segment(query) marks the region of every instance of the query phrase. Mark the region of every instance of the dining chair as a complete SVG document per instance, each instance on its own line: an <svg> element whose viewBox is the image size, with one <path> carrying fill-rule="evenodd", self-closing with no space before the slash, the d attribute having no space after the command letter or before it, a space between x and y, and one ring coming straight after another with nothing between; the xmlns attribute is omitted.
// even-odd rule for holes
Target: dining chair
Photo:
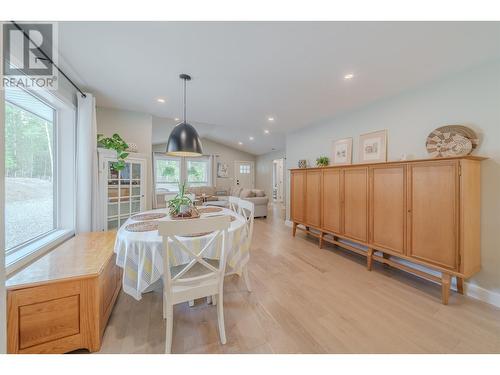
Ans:
<svg viewBox="0 0 500 375"><path fill-rule="evenodd" d="M229 202L229 209L236 213L238 212L238 208L240 199L239 197L231 196L230 195L228 200Z"/></svg>
<svg viewBox="0 0 500 375"><path fill-rule="evenodd" d="M228 230L230 223L229 215L211 218L171 221L160 221L158 230L163 239L163 316L166 321L166 336L165 353L171 353L173 326L173 305L196 299L216 295L218 300L217 311L220 340L222 344L226 343L223 308L223 286L226 263ZM178 239L183 236L192 236L212 232L213 236L199 252L190 249ZM172 266L170 256L174 246L187 255L190 261L184 264ZM219 260L206 258L206 251L214 246L218 247L215 253L220 254Z"/></svg>
<svg viewBox="0 0 500 375"><path fill-rule="evenodd" d="M238 213L245 218L245 225L243 228L243 233L246 237L246 246L248 246L248 252L251 246L253 234L254 218L255 208L254 203L243 199L239 199L238 206ZM248 273L248 267L249 266L245 265L242 271L245 283L249 292L251 292L251 285Z"/></svg>

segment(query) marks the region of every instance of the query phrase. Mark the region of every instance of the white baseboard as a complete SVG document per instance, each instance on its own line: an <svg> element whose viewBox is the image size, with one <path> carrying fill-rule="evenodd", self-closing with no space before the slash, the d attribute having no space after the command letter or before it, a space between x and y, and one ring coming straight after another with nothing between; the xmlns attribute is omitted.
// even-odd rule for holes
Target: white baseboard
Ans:
<svg viewBox="0 0 500 375"><path fill-rule="evenodd" d="M464 293L468 296L498 307L500 307L500 293L493 292L471 283L466 282L464 288L465 288Z"/></svg>

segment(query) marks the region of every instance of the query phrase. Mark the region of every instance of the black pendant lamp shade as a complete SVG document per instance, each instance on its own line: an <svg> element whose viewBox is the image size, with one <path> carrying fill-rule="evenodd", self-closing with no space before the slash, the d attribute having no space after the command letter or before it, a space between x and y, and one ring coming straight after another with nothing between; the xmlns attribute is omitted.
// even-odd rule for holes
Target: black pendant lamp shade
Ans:
<svg viewBox="0 0 500 375"><path fill-rule="evenodd" d="M196 130L193 126L186 122L186 81L191 80L190 76L186 74L181 74L179 77L184 80L184 116L183 121L175 126L170 135L167 144L166 152L168 155L179 156L199 156L203 155L201 140Z"/></svg>

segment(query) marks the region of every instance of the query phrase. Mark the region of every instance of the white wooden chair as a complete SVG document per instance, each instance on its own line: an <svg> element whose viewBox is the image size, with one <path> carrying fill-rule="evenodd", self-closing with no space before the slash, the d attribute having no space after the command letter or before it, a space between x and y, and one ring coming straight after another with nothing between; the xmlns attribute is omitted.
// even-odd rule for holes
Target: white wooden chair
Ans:
<svg viewBox="0 0 500 375"><path fill-rule="evenodd" d="M238 211L239 203L240 199L239 197L231 196L230 195L228 200L229 202L229 209L235 212L236 214Z"/></svg>
<svg viewBox="0 0 500 375"><path fill-rule="evenodd" d="M255 208L253 203L249 201L243 199L239 199L238 206L238 213L245 218L246 223L243 229L243 235L247 236L248 245L250 249L253 235L254 217ZM251 292L251 285L248 273L248 267L246 264L243 269L243 275L245 283L249 292Z"/></svg>
<svg viewBox="0 0 500 375"><path fill-rule="evenodd" d="M228 229L231 219L227 216L211 218L173 221L159 221L159 233L163 238L163 282L164 286L163 295L163 316L166 320L166 336L165 353L171 353L173 326L173 305L208 296L218 296L218 302L217 310L220 339L222 344L226 344L223 309L223 286L226 262ZM201 251L195 253L180 242L177 236L198 234L196 233L215 232L214 235ZM190 259L188 263L177 266L171 266L170 258L171 247L173 243L180 249L187 254ZM219 246L220 260L207 259L203 254L212 246Z"/></svg>

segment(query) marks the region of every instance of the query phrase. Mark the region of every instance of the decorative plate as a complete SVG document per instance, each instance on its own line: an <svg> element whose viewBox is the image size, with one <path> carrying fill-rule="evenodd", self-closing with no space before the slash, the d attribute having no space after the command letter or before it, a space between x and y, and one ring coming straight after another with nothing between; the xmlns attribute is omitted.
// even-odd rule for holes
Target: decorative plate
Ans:
<svg viewBox="0 0 500 375"><path fill-rule="evenodd" d="M208 213L221 212L223 209L219 207L214 207L210 206L212 207L202 207L197 209L200 214L204 213Z"/></svg>
<svg viewBox="0 0 500 375"><path fill-rule="evenodd" d="M464 156L469 154L472 150L472 141L468 138L454 131L441 132L437 128L427 137L426 147L431 157L441 157Z"/></svg>
<svg viewBox="0 0 500 375"><path fill-rule="evenodd" d="M138 214L131 217L131 219L132 219L136 221L144 221L157 219L162 218L167 216L167 214L158 212L159 213L150 213Z"/></svg>
<svg viewBox="0 0 500 375"><path fill-rule="evenodd" d="M131 223L125 227L125 230L132 232L145 232L158 230L158 221L146 221L144 222Z"/></svg>
<svg viewBox="0 0 500 375"><path fill-rule="evenodd" d="M440 131L441 133L454 132L459 134L471 140L472 144L472 148L473 150L477 147L479 143L479 139L477 135L474 130L466 126L460 125L447 125L437 128L436 130Z"/></svg>

